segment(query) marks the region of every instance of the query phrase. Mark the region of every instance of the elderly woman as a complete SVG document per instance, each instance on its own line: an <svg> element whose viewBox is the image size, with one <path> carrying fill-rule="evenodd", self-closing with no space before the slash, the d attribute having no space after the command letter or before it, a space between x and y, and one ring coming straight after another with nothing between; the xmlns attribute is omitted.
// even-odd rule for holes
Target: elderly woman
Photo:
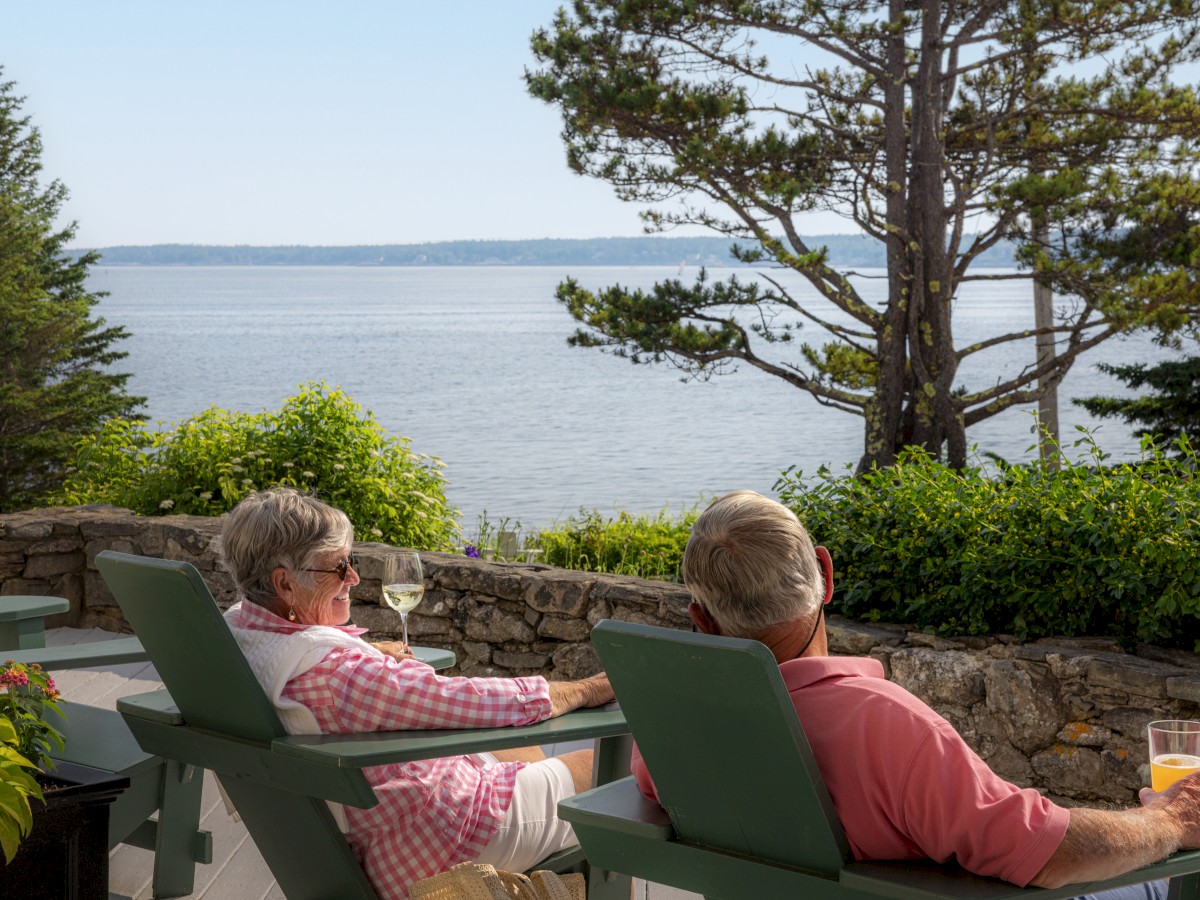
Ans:
<svg viewBox="0 0 1200 900"><path fill-rule="evenodd" d="M365 630L349 625L351 588L360 581L352 552L353 528L344 513L296 490L280 488L249 495L229 515L222 534L222 561L234 579L241 598L225 615L231 630L290 733L347 733L386 730L515 726L538 722L580 707L601 705L614 698L603 674L575 682L549 682L542 677L492 678L445 677L402 651L386 652L361 638ZM409 884L463 861L474 860L517 872L576 842L569 825L556 818L556 802L590 786L592 750L583 750L548 759L537 748L384 765L364 770L380 802L372 809L345 808L347 837L381 898L406 898Z"/></svg>

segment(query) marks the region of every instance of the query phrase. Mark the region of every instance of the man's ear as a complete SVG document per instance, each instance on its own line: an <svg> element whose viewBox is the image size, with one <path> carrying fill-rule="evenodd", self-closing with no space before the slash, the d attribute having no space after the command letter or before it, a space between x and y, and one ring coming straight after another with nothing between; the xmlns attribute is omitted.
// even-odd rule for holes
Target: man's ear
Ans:
<svg viewBox="0 0 1200 900"><path fill-rule="evenodd" d="M833 566L831 557L827 549L823 546L815 546L816 555L823 568L825 585L825 591L824 604L827 605L831 600L833 595L834 589Z"/></svg>
<svg viewBox="0 0 1200 900"><path fill-rule="evenodd" d="M691 601L688 606L688 614L692 621L700 632L713 635L720 635L720 629L707 611L702 605L695 601Z"/></svg>

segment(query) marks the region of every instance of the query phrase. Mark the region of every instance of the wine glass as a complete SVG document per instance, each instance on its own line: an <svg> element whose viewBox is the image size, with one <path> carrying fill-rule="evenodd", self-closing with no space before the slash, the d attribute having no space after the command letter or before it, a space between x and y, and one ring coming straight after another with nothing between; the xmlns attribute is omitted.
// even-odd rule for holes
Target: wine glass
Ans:
<svg viewBox="0 0 1200 900"><path fill-rule="evenodd" d="M418 553L414 551L388 551L383 558L382 594L381 603L390 607L400 614L402 623L404 645L408 645L407 617L410 611L420 603L424 592L424 583L422 567Z"/></svg>

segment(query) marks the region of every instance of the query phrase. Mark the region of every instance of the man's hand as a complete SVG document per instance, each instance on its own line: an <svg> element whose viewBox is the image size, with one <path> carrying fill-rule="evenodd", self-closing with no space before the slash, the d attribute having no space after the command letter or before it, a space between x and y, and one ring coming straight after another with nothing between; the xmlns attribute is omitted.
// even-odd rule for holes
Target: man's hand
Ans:
<svg viewBox="0 0 1200 900"><path fill-rule="evenodd" d="M1143 807L1119 811L1107 811L1073 807L1067 832L1059 847L1043 869L1031 882L1035 886L1052 887L1078 882L1107 879L1158 861L1178 851L1200 848L1200 772L1185 777L1160 794L1144 788L1139 794Z"/></svg>
<svg viewBox="0 0 1200 900"><path fill-rule="evenodd" d="M1160 809L1166 812L1179 830L1180 850L1188 850L1200 848L1200 770L1184 777L1162 792L1155 792L1149 788L1143 788L1139 793L1139 798L1144 808L1150 810Z"/></svg>
<svg viewBox="0 0 1200 900"><path fill-rule="evenodd" d="M408 645L401 641L379 641L377 642L369 642L371 645L386 655L398 661L406 659L414 659L415 655L411 651Z"/></svg>

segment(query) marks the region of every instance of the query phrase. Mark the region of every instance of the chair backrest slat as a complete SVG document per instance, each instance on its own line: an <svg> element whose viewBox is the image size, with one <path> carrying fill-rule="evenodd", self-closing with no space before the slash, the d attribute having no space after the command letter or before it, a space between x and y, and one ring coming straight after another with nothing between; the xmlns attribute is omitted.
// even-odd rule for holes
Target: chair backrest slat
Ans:
<svg viewBox="0 0 1200 900"><path fill-rule="evenodd" d="M191 564L104 551L97 555L97 566L128 621L146 649L163 682L188 724L256 741L268 741L285 734L282 724L229 630L206 584Z"/></svg>
<svg viewBox="0 0 1200 900"><path fill-rule="evenodd" d="M679 836L687 842L835 875L850 857L847 841L777 666L766 646L754 641L708 636L625 622L603 621L593 629L592 639L644 759Z"/></svg>

